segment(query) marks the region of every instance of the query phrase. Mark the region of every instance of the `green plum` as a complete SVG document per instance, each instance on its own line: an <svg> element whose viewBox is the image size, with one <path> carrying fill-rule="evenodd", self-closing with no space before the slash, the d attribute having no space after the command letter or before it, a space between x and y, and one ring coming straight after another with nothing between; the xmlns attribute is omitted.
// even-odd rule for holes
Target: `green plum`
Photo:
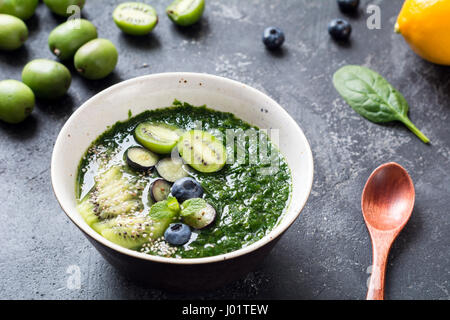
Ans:
<svg viewBox="0 0 450 320"><path fill-rule="evenodd" d="M37 97L47 99L56 99L67 93L71 83L71 75L69 70L62 64L51 60L43 59L37 59L28 63L24 68L22 74L22 81L31 88Z"/></svg>
<svg viewBox="0 0 450 320"><path fill-rule="evenodd" d="M199 21L203 14L205 6L205 0L175 0L167 7L166 12L170 19L176 24L180 26L189 26Z"/></svg>
<svg viewBox="0 0 450 320"><path fill-rule="evenodd" d="M21 47L28 37L28 29L24 22L20 19L14 16L9 15L5 14L0 14L0 50L4 50L8 51L15 50Z"/></svg>
<svg viewBox="0 0 450 320"><path fill-rule="evenodd" d="M84 7L85 3L86 0L44 0L44 2L51 11L56 14L60 16L67 17L74 13L72 12L68 12L68 8L73 5L77 6L81 9L80 10Z"/></svg>
<svg viewBox="0 0 450 320"><path fill-rule="evenodd" d="M35 102L35 97L31 89L20 81L12 80L4 80L0 82L0 120L14 124L22 122L24 120L30 115L34 108Z"/></svg>
<svg viewBox="0 0 450 320"><path fill-rule="evenodd" d="M91 40L97 38L97 29L92 23L84 19L71 20L61 24L54 29L49 35L48 42L50 49L60 60L66 60L72 58L80 47Z"/></svg>
<svg viewBox="0 0 450 320"><path fill-rule="evenodd" d="M106 39L99 38L90 41L83 45L76 53L74 59L75 69L84 77L91 80L95 80L104 78L110 74L114 70L118 60L118 53L116 48L112 42Z"/></svg>
<svg viewBox="0 0 450 320"><path fill-rule="evenodd" d="M37 6L40 0L0 0L0 13L12 15L18 17L19 19L26 20L30 18L34 13Z"/></svg>

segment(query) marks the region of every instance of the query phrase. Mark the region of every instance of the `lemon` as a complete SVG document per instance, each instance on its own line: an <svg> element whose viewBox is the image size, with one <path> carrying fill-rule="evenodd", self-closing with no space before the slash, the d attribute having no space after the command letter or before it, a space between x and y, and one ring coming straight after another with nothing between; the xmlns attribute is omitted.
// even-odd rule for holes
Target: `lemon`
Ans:
<svg viewBox="0 0 450 320"><path fill-rule="evenodd" d="M424 59L433 63L444 65L450 65L450 0L406 0L402 8L397 20L395 31L401 34L409 44L413 51Z"/></svg>

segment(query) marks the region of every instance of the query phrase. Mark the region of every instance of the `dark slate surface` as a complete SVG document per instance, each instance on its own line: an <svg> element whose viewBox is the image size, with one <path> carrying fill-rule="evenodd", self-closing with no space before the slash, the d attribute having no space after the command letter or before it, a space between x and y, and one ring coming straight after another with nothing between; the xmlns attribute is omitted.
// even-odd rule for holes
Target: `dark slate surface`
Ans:
<svg viewBox="0 0 450 320"><path fill-rule="evenodd" d="M450 69L426 63L413 54L401 37L391 32L402 1L362 1L361 14L349 18L354 28L351 44L342 46L330 41L326 29L329 19L340 16L334 0L209 1L203 22L189 29L177 29L163 14L167 1L145 1L155 5L160 15L160 24L151 36L140 38L125 36L115 27L110 16L118 1L89 1L83 14L98 27L100 36L111 39L119 49L120 61L114 74L102 81L87 81L74 74L72 87L64 99L51 103L39 101L32 117L18 127L0 123L0 244L0 298L67 299L158 299L186 297L140 286L125 279L108 265L60 209L53 195L50 182L50 155L58 132L73 111L91 96L117 82L145 74L172 71L206 72L242 81L272 96L296 119L310 141L315 159L315 181L309 202L300 217L261 266L242 280L218 291L187 297L192 298L310 299L364 299L366 290L367 270L371 263L371 247L360 209L361 190L371 171L384 162L397 161L409 170L416 184L417 200L412 218L394 246L390 256L386 297L392 299L450 299L450 281L449 217L450 169ZM332 73L339 67L349 63L366 65L380 72L405 94L411 105L411 119L433 140L430 146L425 145L400 124L376 125L362 119L338 97L331 84ZM46 44L47 35L60 21L40 3L36 16L28 22L32 34L26 46L15 53L0 53L0 79L19 79L24 63L35 58L53 58ZM271 54L263 48L260 38L263 28L274 24L285 30L287 41L283 51ZM366 26L366 6L369 2L381 5L382 30L369 30ZM81 269L81 290L72 290L67 287L68 269L73 264Z"/></svg>

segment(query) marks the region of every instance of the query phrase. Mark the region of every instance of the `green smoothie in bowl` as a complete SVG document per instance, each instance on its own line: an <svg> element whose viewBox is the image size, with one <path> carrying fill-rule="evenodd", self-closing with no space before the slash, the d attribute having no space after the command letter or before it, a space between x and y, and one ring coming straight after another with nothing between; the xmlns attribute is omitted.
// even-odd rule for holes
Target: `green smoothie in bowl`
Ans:
<svg viewBox="0 0 450 320"><path fill-rule="evenodd" d="M276 226L289 204L292 186L290 170L285 159L269 138L267 132L249 124L231 114L175 101L171 107L147 111L112 126L93 142L81 160L78 169L76 190L79 212L87 224L106 239L123 247L152 255L176 258L203 258L228 253L248 246L264 237Z"/></svg>

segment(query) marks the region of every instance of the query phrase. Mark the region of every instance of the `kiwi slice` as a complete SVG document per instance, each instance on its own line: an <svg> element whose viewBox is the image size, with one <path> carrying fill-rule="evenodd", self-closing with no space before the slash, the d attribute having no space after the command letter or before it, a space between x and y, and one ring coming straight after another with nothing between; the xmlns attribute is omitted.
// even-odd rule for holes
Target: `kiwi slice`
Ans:
<svg viewBox="0 0 450 320"><path fill-rule="evenodd" d="M205 0L176 0L167 7L166 12L170 19L176 24L180 26L188 26L193 24L199 21L204 11L205 5Z"/></svg>
<svg viewBox="0 0 450 320"><path fill-rule="evenodd" d="M152 169L158 161L160 157L154 153L141 147L130 147L126 152L126 160L128 165L132 168L137 171L147 171Z"/></svg>
<svg viewBox="0 0 450 320"><path fill-rule="evenodd" d="M170 202L168 200L164 200L153 205L151 208L148 216L124 215L117 216L115 218L94 223L92 227L106 239L123 247L131 249L137 249L145 243L155 240L163 236L165 231L172 222L178 219L179 211L172 209L173 205L169 207Z"/></svg>
<svg viewBox="0 0 450 320"><path fill-rule="evenodd" d="M146 216L138 216L140 217L123 215L115 218L94 224L93 228L105 238L110 241L126 248L132 249L136 249L146 243L163 235L165 230L170 223L166 221L156 221L150 217Z"/></svg>
<svg viewBox="0 0 450 320"><path fill-rule="evenodd" d="M138 125L135 130L135 136L136 140L146 148L154 152L161 154L166 154L170 153L177 143L179 139L180 135L180 131L178 128L161 123L144 122Z"/></svg>
<svg viewBox="0 0 450 320"><path fill-rule="evenodd" d="M193 198L183 202L182 207L181 216L183 217L183 221L188 225L196 229L203 229L208 227L213 224L216 219L216 210L202 198Z"/></svg>
<svg viewBox="0 0 450 320"><path fill-rule="evenodd" d="M151 6L144 3L136 2L125 2L116 7L113 13L113 19L117 26L124 32L131 35L145 35L149 33L154 29L158 22L158 17L155 9Z"/></svg>
<svg viewBox="0 0 450 320"><path fill-rule="evenodd" d="M177 147L184 161L192 167L200 172L207 173L217 172L223 168L226 162L226 150L222 142L206 131L193 130L184 134L179 141Z"/></svg>
<svg viewBox="0 0 450 320"><path fill-rule="evenodd" d="M142 191L132 184L124 177L120 168L115 166L95 177L96 184L93 188L82 200L77 207L78 211L89 226L93 227L95 223L108 219L116 217L120 215L134 213L142 210L142 204L140 197Z"/></svg>
<svg viewBox="0 0 450 320"><path fill-rule="evenodd" d="M166 180L170 182L174 182L184 177L188 177L188 173L183 167L183 163L181 159L177 160L173 160L173 159L169 157L161 160L156 164L156 169L159 175Z"/></svg>
<svg viewBox="0 0 450 320"><path fill-rule="evenodd" d="M163 179L155 179L157 180L153 181L150 187L150 194L153 201L156 202L162 201L167 199L170 193L171 189L171 183Z"/></svg>
<svg viewBox="0 0 450 320"><path fill-rule="evenodd" d="M77 205L77 209L80 214L84 220L88 225L92 227L93 224L98 222L99 218L98 205L95 204L91 199L94 188L81 200L81 202Z"/></svg>
<svg viewBox="0 0 450 320"><path fill-rule="evenodd" d="M92 200L98 207L100 219L106 219L125 214L134 213L142 209L142 203L139 199L142 192L136 185L131 183L128 179L124 177L120 167L116 166L113 166L105 172L95 177L96 185L96 191L94 191Z"/></svg>

